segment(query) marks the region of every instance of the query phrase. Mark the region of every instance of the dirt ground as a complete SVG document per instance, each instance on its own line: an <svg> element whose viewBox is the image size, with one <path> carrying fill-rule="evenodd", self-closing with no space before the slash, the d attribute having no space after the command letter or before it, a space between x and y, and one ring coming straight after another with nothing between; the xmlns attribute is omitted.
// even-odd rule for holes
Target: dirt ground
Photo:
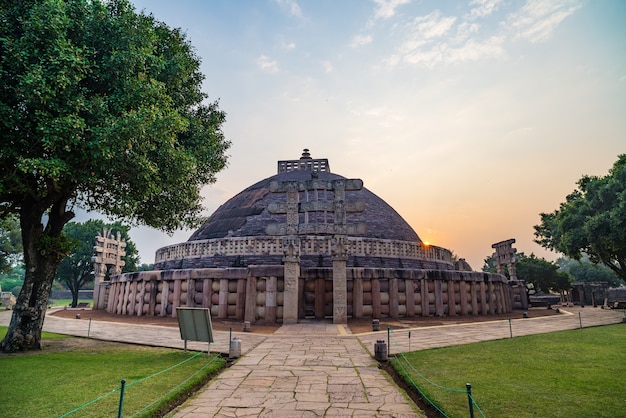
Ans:
<svg viewBox="0 0 626 418"><path fill-rule="evenodd" d="M500 320L523 318L523 311L514 310L511 314L444 317L423 317L391 319L393 318L380 318L380 329L384 330L388 328L397 329L416 328L423 327ZM49 314L56 316L76 319L79 314L81 320L87 320L115 322L134 324L156 325L178 327L178 322L176 318L166 317L156 317L119 315L100 310L94 310L82 308L78 309L59 310ZM243 321L231 319L227 320L212 318L213 329L219 331L243 331ZM348 325L353 334L372 332L372 319L348 319ZM273 334L281 325L258 322L251 325L251 332L261 334ZM557 315L555 310L542 307L540 308L531 308L527 310L529 318L544 316ZM330 317L323 321L331 321ZM313 318L305 321L315 321Z"/></svg>

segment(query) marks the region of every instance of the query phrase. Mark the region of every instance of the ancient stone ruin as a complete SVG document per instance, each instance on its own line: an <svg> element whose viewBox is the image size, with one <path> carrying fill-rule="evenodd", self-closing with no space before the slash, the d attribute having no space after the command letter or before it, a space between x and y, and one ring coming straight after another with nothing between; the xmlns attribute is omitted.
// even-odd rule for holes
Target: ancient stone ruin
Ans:
<svg viewBox="0 0 626 418"><path fill-rule="evenodd" d="M214 318L267 323L293 323L306 318L331 318L336 323L344 323L350 318L392 318L425 316L501 314L522 307L526 300L525 287L521 282L507 280L504 275L471 271L471 267L462 259L455 262L447 249L425 244L403 218L389 205L365 187L361 179L349 179L331 172L328 159L313 159L306 148L300 159L279 161L277 174L253 184L220 206L205 224L185 242L157 250L153 271L120 274L99 285L101 295L94 307L122 315L175 316L177 307L208 307Z"/></svg>

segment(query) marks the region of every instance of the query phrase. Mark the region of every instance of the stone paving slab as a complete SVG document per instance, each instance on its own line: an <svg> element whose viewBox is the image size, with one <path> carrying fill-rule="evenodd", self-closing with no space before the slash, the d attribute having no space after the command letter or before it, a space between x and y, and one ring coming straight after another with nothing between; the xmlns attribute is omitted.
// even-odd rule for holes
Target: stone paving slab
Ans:
<svg viewBox="0 0 626 418"><path fill-rule="evenodd" d="M389 333L387 330L360 334L356 336L373 357L376 340L384 340L387 344L388 334L390 340L389 354L486 341L536 334L575 329L594 326L621 323L625 313L619 310L592 308L569 307L560 309L562 314L533 318L494 321L393 330Z"/></svg>

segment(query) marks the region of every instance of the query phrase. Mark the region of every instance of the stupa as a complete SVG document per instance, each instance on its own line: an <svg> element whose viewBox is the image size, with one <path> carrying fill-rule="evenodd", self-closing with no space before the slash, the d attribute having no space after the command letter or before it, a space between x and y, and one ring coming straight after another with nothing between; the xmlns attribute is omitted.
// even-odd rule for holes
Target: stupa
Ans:
<svg viewBox="0 0 626 418"><path fill-rule="evenodd" d="M177 307L208 307L213 317L263 323L295 323L305 318L332 318L335 323L346 323L349 318L394 318L419 316L470 315L505 313L524 306L525 288L522 282L507 280L503 275L472 271L464 260L454 260L450 250L424 243L410 225L386 202L363 186L362 180L344 177L331 171L328 159L314 159L306 148L299 159L278 161L277 174L253 184L220 206L203 226L193 233L188 241L157 250L153 271L121 274L102 284L95 307L123 315L176 316Z"/></svg>

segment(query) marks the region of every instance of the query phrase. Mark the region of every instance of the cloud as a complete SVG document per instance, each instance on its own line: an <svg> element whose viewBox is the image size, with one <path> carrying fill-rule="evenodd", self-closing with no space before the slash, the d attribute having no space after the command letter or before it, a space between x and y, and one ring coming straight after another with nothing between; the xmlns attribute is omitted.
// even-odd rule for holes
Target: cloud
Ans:
<svg viewBox="0 0 626 418"><path fill-rule="evenodd" d="M410 3L411 0L373 0L379 6L375 14L374 19L381 19L385 20L394 16L396 8L402 5Z"/></svg>
<svg viewBox="0 0 626 418"><path fill-rule="evenodd" d="M329 61L322 61L322 65L324 69L325 73L332 73L334 70L334 68L331 62Z"/></svg>
<svg viewBox="0 0 626 418"><path fill-rule="evenodd" d="M275 0L278 5L282 8L286 10L287 10L290 15L298 17L302 17L302 10L298 4L295 0Z"/></svg>
<svg viewBox="0 0 626 418"><path fill-rule="evenodd" d="M420 47L432 43L434 39L442 37L447 32L451 29L456 19L455 17L442 17L440 11L434 11L428 15L415 18L408 26L408 34L405 40L399 48L401 52L407 55L414 55Z"/></svg>
<svg viewBox="0 0 626 418"><path fill-rule="evenodd" d="M571 15L582 6L578 1L566 0L559 1L549 0L529 0L519 11L508 16L508 26L517 32L516 37L528 40L532 43L541 42L547 40L562 21Z"/></svg>
<svg viewBox="0 0 626 418"><path fill-rule="evenodd" d="M485 17L490 15L497 10L501 3L501 0L473 0L470 2L470 6L475 6L470 11L470 18L478 18Z"/></svg>
<svg viewBox="0 0 626 418"><path fill-rule="evenodd" d="M349 44L348 46L352 48L355 48L366 45L372 42L373 41L373 37L369 35L356 35Z"/></svg>
<svg viewBox="0 0 626 418"><path fill-rule="evenodd" d="M262 55L261 56L257 58L257 64L262 70L271 74L275 74L279 72L279 69L278 64L275 60L271 60L268 56Z"/></svg>

